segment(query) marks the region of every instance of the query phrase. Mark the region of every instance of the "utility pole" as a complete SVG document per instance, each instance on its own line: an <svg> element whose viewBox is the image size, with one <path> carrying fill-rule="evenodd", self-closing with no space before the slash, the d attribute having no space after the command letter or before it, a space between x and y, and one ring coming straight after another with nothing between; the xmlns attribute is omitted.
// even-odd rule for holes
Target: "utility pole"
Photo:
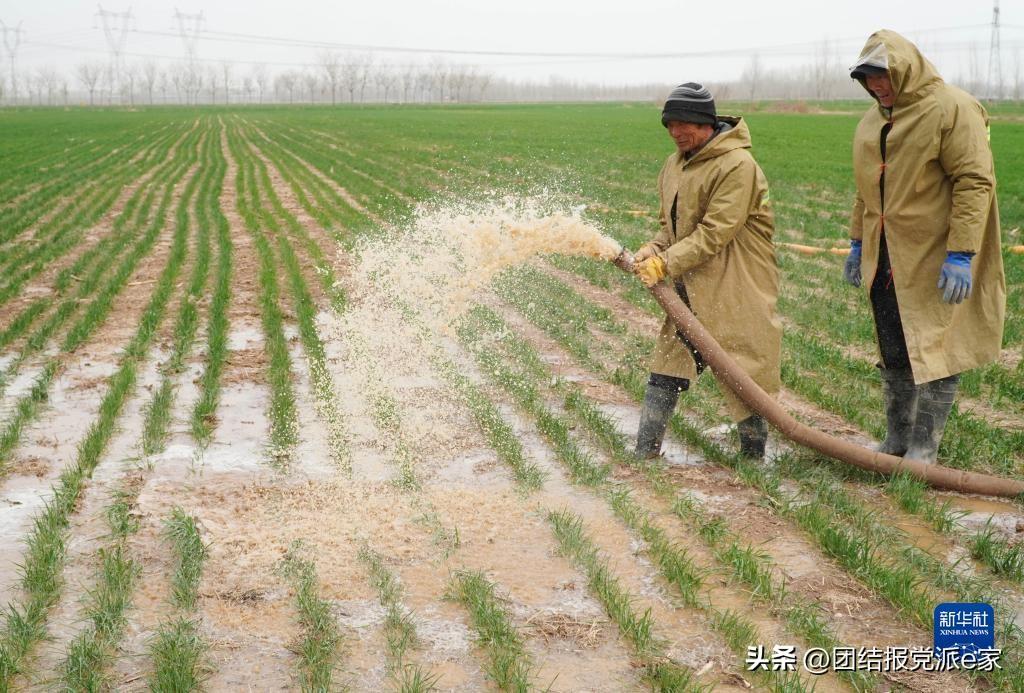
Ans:
<svg viewBox="0 0 1024 693"><path fill-rule="evenodd" d="M11 103L16 105L17 101L17 85L15 67L16 53L20 43L20 39L22 32L20 21L17 28L9 28L0 20L0 29L2 29L4 45L9 58L10 66L11 92L12 92Z"/></svg>
<svg viewBox="0 0 1024 693"><path fill-rule="evenodd" d="M111 53L111 70L112 92L119 90L122 64L122 56L125 46L130 23L132 19L132 13L130 8L124 12L116 12L105 10L98 4L99 10L97 14L100 18Z"/></svg>
<svg viewBox="0 0 1024 693"><path fill-rule="evenodd" d="M1002 72L1000 38L999 21L999 0L994 0L992 25L990 43L990 50L988 72L988 92L990 100L998 100L1002 98Z"/></svg>

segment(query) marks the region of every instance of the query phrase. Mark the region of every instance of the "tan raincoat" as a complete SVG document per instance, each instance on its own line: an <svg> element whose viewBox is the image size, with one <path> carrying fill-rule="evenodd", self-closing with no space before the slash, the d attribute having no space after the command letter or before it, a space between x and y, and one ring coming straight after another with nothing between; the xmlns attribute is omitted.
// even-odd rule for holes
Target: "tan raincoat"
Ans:
<svg viewBox="0 0 1024 693"><path fill-rule="evenodd" d="M896 98L892 112L892 127L886 140L884 227L899 308L914 379L919 384L965 371L997 359L1001 347L1006 296L992 155L988 141L988 115L982 106L966 92L947 84L911 42L892 31L878 31L869 38L861 56L880 55L885 57ZM879 104L862 116L853 141L853 160L857 191L851 226L851 238L863 240L862 284L869 292L877 266L883 215L879 181L882 164L879 134L890 118ZM944 304L937 284L947 251L974 252L972 296L960 304Z"/></svg>
<svg viewBox="0 0 1024 693"><path fill-rule="evenodd" d="M775 312L779 281L773 243L773 221L766 178L750 153L751 142L748 127L740 118L720 117L734 127L714 137L688 161L678 152L669 156L658 177L661 229L651 242L665 260L671 280L684 283L690 306L698 319L737 362L766 392L777 393L780 387L781 325ZM676 334L676 327L667 318L658 338L651 365L651 372L696 380L697 374L693 355ZM742 420L753 413L726 387L722 387L733 420ZM676 210L676 221L672 220L673 205Z"/></svg>

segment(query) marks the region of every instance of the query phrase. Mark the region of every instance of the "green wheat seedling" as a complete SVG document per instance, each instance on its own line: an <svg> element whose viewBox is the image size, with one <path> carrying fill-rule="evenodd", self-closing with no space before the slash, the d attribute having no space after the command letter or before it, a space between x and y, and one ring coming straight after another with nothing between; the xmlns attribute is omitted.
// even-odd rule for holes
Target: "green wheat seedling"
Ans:
<svg viewBox="0 0 1024 693"><path fill-rule="evenodd" d="M276 236L278 256L285 267L293 299L300 337L306 353L312 387L318 414L328 427L329 447L333 461L341 469L351 471L351 462L347 444L347 435L335 397L335 388L324 346L316 327L317 307L302 274L299 259L274 215L266 213L262 216L270 232ZM264 197L270 200L277 216L291 222L293 228L298 225L282 206L271 185L265 165L257 160L262 188ZM344 304L344 300L332 302L336 310L341 310ZM305 241L318 248L313 240L306 235ZM335 281L331 275L330 285L334 285Z"/></svg>
<svg viewBox="0 0 1024 693"><path fill-rule="evenodd" d="M205 289L210 265L209 221L206 208L212 175L217 175L218 171L211 165L210 154L213 145L212 138L207 138L202 151L203 165L201 169L202 175L193 212L197 231L196 246L197 252L187 292L182 298L172 337L173 348L170 357L164 365L161 381L146 410L142 440L142 450L145 455L153 455L163 450L167 440L174 394L174 377L183 370L185 358L191 350L199 324L199 310L197 305ZM186 206L178 206L177 225L188 228L193 219Z"/></svg>
<svg viewBox="0 0 1024 693"><path fill-rule="evenodd" d="M488 676L500 690L521 693L530 690L531 673L534 667L531 657L526 650L523 638L513 623L511 617L495 593L495 586L480 572L460 571L454 575L449 590L450 598L462 604L468 611L480 645L487 652L488 664L486 668Z"/></svg>
<svg viewBox="0 0 1024 693"><path fill-rule="evenodd" d="M174 508L171 516L165 524L164 533L167 540L172 545L176 563L171 579L172 593L172 601L179 609L188 610L194 609L198 595L198 588L202 572L202 567L208 555L208 550L201 537L196 519L180 508Z"/></svg>
<svg viewBox="0 0 1024 693"><path fill-rule="evenodd" d="M10 259L7 267L0 267L8 282L0 288L0 305L17 295L25 284L40 272L79 245L83 235L83 230L94 225L105 211L110 208L123 186L142 172L135 166L109 168L105 180L92 182L81 194L76 195L74 199L61 214L57 214L35 234L36 243L26 244L24 253L16 253Z"/></svg>
<svg viewBox="0 0 1024 693"><path fill-rule="evenodd" d="M135 334L125 348L119 368L108 380L108 389L101 402L98 416L79 445L76 460L61 476L53 496L34 520L21 566L21 586L24 596L20 603L8 609L4 629L0 636L0 686L9 686L12 678L22 671L31 649L45 634L47 611L59 598L63 586L60 579L66 552L68 517L75 509L87 482L114 434L116 421L135 386L139 364L144 361L153 338L165 314L167 305L187 254L186 237L180 229L174 237L168 262L162 271Z"/></svg>
<svg viewBox="0 0 1024 693"><path fill-rule="evenodd" d="M161 624L149 646L149 653L153 663L153 670L148 679L150 690L160 693L182 693L201 690L208 673L205 664L205 656L209 646L199 633L199 626L195 620L183 615L179 615Z"/></svg>
<svg viewBox="0 0 1024 693"><path fill-rule="evenodd" d="M398 689L404 693L424 693L437 690L438 675L430 674L418 663L409 661L409 650L417 648L415 624L411 614L403 604L403 589L396 575L385 566L381 557L366 545L359 550L359 557L369 572L370 581L377 592L381 604L386 610L384 628L388 651L388 670Z"/></svg>
<svg viewBox="0 0 1024 693"><path fill-rule="evenodd" d="M257 161L262 185L273 212L286 226L290 237L303 247L310 257L324 291L329 298L333 309L339 312L344 309L346 299L331 265L327 260L324 251L307 230L295 217L285 209L271 183L267 166L261 161ZM307 199L300 186L291 182L289 174L293 173L292 169L279 169L286 180L299 196L300 202Z"/></svg>
<svg viewBox="0 0 1024 693"><path fill-rule="evenodd" d="M131 253L123 259L113 276L109 278L65 337L60 347L61 353L48 359L37 376L30 391L19 400L12 415L0 433L0 473L4 470L6 459L19 441L23 428L37 416L47 399L49 388L61 367L61 355L70 353L86 340L98 327L109 312L113 299L121 290L140 260L148 253L156 239L161 223L154 222L133 249ZM76 309L82 297L89 296L95 283L88 283L75 296L67 299L51 318L24 347L20 356L15 359L10 368L16 369L28 354L42 349L52 331ZM160 209L166 209L170 201L171 189L169 185L164 192ZM100 279L102 267L98 267L91 277L96 283Z"/></svg>
<svg viewBox="0 0 1024 693"><path fill-rule="evenodd" d="M285 556L282 567L286 576L291 579L295 588L295 601L303 631L302 638L295 650L301 661L300 686L303 691L320 692L332 690L333 680L337 665L342 637L330 609L330 603L319 596L315 566L312 562L299 556L299 547L293 545Z"/></svg>
<svg viewBox="0 0 1024 693"><path fill-rule="evenodd" d="M570 384L559 381L555 386L565 393L566 406L593 435L617 462L637 466L637 462L613 422ZM724 565L731 567L741 580L754 590L754 594L781 604L787 600L784 588L774 585L770 571L765 567L766 557L749 547L741 547L735 542L716 556ZM492 329L497 328L503 332L502 346L541 382L551 380L550 371L528 344L504 330L496 315L490 313L484 319ZM636 512L624 515L627 498L624 491L612 494L613 508L651 544L655 554L664 554L657 548L666 546L666 539L647 523L636 525ZM655 490L671 499L676 489L660 475L660 468L645 463L643 467ZM724 537L724 524L706 522L701 525L701 534L711 546L718 546ZM693 586L699 587L699 580L690 579L678 581L670 577L669 581L678 584L685 599L695 606Z"/></svg>
<svg viewBox="0 0 1024 693"><path fill-rule="evenodd" d="M971 551L972 557L985 563L998 575L1004 576L1019 583L1024 582L1024 545L1019 543L1010 545L993 526L990 518L986 526L971 539Z"/></svg>
<svg viewBox="0 0 1024 693"><path fill-rule="evenodd" d="M96 577L96 585L88 591L84 615L87 625L68 645L65 657L60 667L62 684L69 690L94 690L108 688L110 684L106 670L114 656L115 649L122 636L127 620L125 613L130 606L135 584L141 572L141 566L129 556L126 544L127 538L138 530L139 524L134 515L139 487L128 481L112 493L112 501L107 507L106 514L111 533L110 542L98 552L100 568Z"/></svg>
<svg viewBox="0 0 1024 693"><path fill-rule="evenodd" d="M211 439L215 424L215 415L220 396L221 376L227 354L229 324L227 313L231 297L232 261L232 244L229 225L219 202L227 165L220 144L224 136L223 128L219 126L214 130L218 146L214 147L212 153L215 173L208 197L209 213L216 228L217 246L217 266L212 299L210 304L207 329L206 360L205 367L199 379L199 396L193 408L190 420L192 435L201 446L207 445Z"/></svg>
<svg viewBox="0 0 1024 693"><path fill-rule="evenodd" d="M358 214L327 184L319 177L313 174L303 161L285 148L281 147L264 133L259 133L261 137L259 146L276 165L289 184L296 198L305 210L339 243L346 246L352 243L351 235L338 230L351 225Z"/></svg>
<svg viewBox="0 0 1024 693"><path fill-rule="evenodd" d="M497 407L473 381L458 372L450 361L438 363L438 369L447 382L460 394L472 413L475 421L485 435L491 448L496 452L500 460L512 470L513 477L519 488L527 492L539 489L543 486L546 475L538 466L526 457L521 443L512 427L505 421Z"/></svg>
<svg viewBox="0 0 1024 693"><path fill-rule="evenodd" d="M551 511L548 516L562 553L576 563L587 577L590 589L601 602L608 614L617 625L621 634L631 644L633 651L645 668L647 676L658 690L665 690L663 679L671 679L682 691L701 690L690 670L667 660L664 654L664 643L653 635L653 620L649 609L640 615L633 607L633 598L621 585L584 531L582 519L568 511Z"/></svg>
<svg viewBox="0 0 1024 693"><path fill-rule="evenodd" d="M296 405L291 362L283 327L284 321L279 302L279 286L273 252L268 240L262 230L265 216L260 205L253 163L245 151L239 134L233 130L228 135L228 144L238 168L236 183L238 194L238 210L254 242L259 260L259 302L269 364L267 375L271 391L269 414L271 425L269 453L270 462L279 469L286 469L290 462L298 439Z"/></svg>
<svg viewBox="0 0 1024 693"><path fill-rule="evenodd" d="M142 567L130 559L122 545L118 545L112 550L100 549L101 570L97 580L99 586L89 591L86 614L89 621L88 627L69 644L62 668L61 679L67 690L96 690L106 688L110 685L104 671L104 665L109 663L111 652L119 640L127 621L125 611L130 603L135 584Z"/></svg>
<svg viewBox="0 0 1024 693"><path fill-rule="evenodd" d="M209 671L206 656L208 646L200 634L198 624L194 615L199 595L198 591L204 564L208 556L208 549L202 539L196 518L177 506L164 524L163 537L171 547L175 566L171 577L171 603L175 610L173 614L161 622L148 647L153 666L149 679L150 689L166 693L199 690Z"/></svg>
<svg viewBox="0 0 1024 693"><path fill-rule="evenodd" d="M482 369L504 385L524 407L541 399L535 382L550 381L550 373L530 346L513 336L502 326L499 316L482 309L472 311L470 320L464 324L460 333L465 343L474 346L477 333L472 332L474 326L478 330L498 328L503 337L502 346L507 348L506 354L495 354L493 342L487 350L476 350ZM646 512L639 508L625 492L612 489L608 497L617 515L646 541L662 575L679 590L686 604L716 614L700 593L703 578L685 552L671 544L662 530L651 524ZM572 471L577 482L605 485L607 477L607 467L601 467L592 462L587 454L575 446L559 445L555 443L556 456ZM633 465L637 463L625 450L624 443L608 419L576 397L573 400L585 423L595 427L594 435L612 448L614 457L629 458ZM517 374L510 371L503 356L510 353L523 363L523 372ZM768 677L777 684L785 683L783 674L771 672ZM742 654L748 645L758 640L750 640L736 651ZM558 428L568 436L569 424L564 424ZM754 625L742 622L752 630ZM669 486L662 481L663 490ZM717 622L711 617L712 626Z"/></svg>

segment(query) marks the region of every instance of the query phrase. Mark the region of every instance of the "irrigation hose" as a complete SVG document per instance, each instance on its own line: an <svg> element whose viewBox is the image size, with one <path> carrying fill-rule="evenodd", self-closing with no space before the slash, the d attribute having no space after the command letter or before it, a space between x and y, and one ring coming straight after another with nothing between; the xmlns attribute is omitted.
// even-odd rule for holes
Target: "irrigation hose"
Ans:
<svg viewBox="0 0 1024 693"><path fill-rule="evenodd" d="M995 476L959 470L878 452L814 429L798 421L760 387L721 347L684 304L670 283L660 282L651 288L651 292L672 321L700 353L719 381L727 386L749 407L764 418L786 438L829 457L870 471L885 474L907 473L936 488L997 497L1016 497L1024 493L1024 482ZM624 250L613 262L621 270L633 272L632 254Z"/></svg>

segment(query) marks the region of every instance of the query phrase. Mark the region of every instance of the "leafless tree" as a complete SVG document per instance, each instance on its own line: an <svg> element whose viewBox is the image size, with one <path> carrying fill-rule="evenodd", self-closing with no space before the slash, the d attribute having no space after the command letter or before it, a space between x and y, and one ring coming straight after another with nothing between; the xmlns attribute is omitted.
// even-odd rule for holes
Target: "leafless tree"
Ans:
<svg viewBox="0 0 1024 693"><path fill-rule="evenodd" d="M369 61L366 56L349 54L342 63L340 69L341 81L350 96L350 103L355 103L355 92L359 91L361 96L366 84Z"/></svg>
<svg viewBox="0 0 1024 693"><path fill-rule="evenodd" d="M258 91L259 104L262 104L267 89L270 81L268 69L266 65L262 64L257 64L252 69L252 75Z"/></svg>
<svg viewBox="0 0 1024 693"><path fill-rule="evenodd" d="M94 95L103 72L103 67L95 63L81 63L76 68L76 77L82 84L89 94L89 102L90 106L94 105Z"/></svg>
<svg viewBox="0 0 1024 693"><path fill-rule="evenodd" d="M45 91L47 105L54 106L54 96L57 91L59 83L59 76L55 68L51 66L44 66L37 69L36 73L36 77L38 85L40 101L42 101L42 96Z"/></svg>
<svg viewBox="0 0 1024 693"><path fill-rule="evenodd" d="M187 103L189 98L188 75L188 68L182 65L176 65L171 68L170 75L170 80L174 87L176 96L177 103Z"/></svg>
<svg viewBox="0 0 1024 693"><path fill-rule="evenodd" d="M319 79L316 73L311 71L302 72L301 79L304 88L308 94L310 105L316 102L316 92L319 86Z"/></svg>
<svg viewBox="0 0 1024 693"><path fill-rule="evenodd" d="M60 78L59 89L62 99L63 106L68 106L69 102L69 86L66 78L62 77ZM0 100L2 100L2 86L0 86Z"/></svg>
<svg viewBox="0 0 1024 693"><path fill-rule="evenodd" d="M288 94L288 103L294 103L294 93L298 79L298 75L293 71L287 71L278 75L275 79L275 90L279 93L284 92Z"/></svg>
<svg viewBox="0 0 1024 693"><path fill-rule="evenodd" d="M232 71L232 64L226 60L220 63L220 69L224 94L225 104L230 103L230 87Z"/></svg>
<svg viewBox="0 0 1024 693"><path fill-rule="evenodd" d="M477 78L477 86L479 93L479 100L483 101L485 92L489 87L493 77L490 73L482 73Z"/></svg>
<svg viewBox="0 0 1024 693"><path fill-rule="evenodd" d="M392 66L385 64L380 64L374 72L374 82L378 89L381 93L383 102L388 104L388 99L389 93L397 87L399 78L398 74Z"/></svg>
<svg viewBox="0 0 1024 693"><path fill-rule="evenodd" d="M811 73L815 98L821 100L831 98L831 88L838 70L831 44L828 40L823 40L817 47L816 54L811 67Z"/></svg>
<svg viewBox="0 0 1024 693"><path fill-rule="evenodd" d="M324 73L326 84L328 85L331 95L331 101L332 105L336 105L337 101L337 90L342 77L342 64L338 55L331 51L325 51L319 55L319 64Z"/></svg>
<svg viewBox="0 0 1024 693"><path fill-rule="evenodd" d="M981 66L977 43L972 42L969 49L969 82L967 86L967 90L975 94L980 94L984 91L986 86L981 77Z"/></svg>
<svg viewBox="0 0 1024 693"><path fill-rule="evenodd" d="M215 104L219 87L219 71L217 67L210 65L206 70L206 88L211 104Z"/></svg>
<svg viewBox="0 0 1024 693"><path fill-rule="evenodd" d="M750 103L754 104L760 81L763 75L763 70L759 55L755 53L751 57L749 62L743 73L742 80L746 83L748 90Z"/></svg>
<svg viewBox="0 0 1024 693"><path fill-rule="evenodd" d="M156 88L161 93L162 103L167 103L167 94L171 84L171 73L166 69L160 71L157 76Z"/></svg>
<svg viewBox="0 0 1024 693"><path fill-rule="evenodd" d="M148 95L148 101L151 106L154 102L154 90L157 80L159 69L156 62L151 60L142 63L139 69L140 80L142 87Z"/></svg>
<svg viewBox="0 0 1024 693"><path fill-rule="evenodd" d="M1016 102L1020 102L1022 98L1022 90L1024 90L1024 84L1022 84L1022 58L1020 49L1019 48L1014 51L1014 75L1013 98Z"/></svg>
<svg viewBox="0 0 1024 693"><path fill-rule="evenodd" d="M242 84L242 88L245 98L246 103L252 103L252 97L255 90L255 81L251 75L246 75L243 79Z"/></svg>
<svg viewBox="0 0 1024 693"><path fill-rule="evenodd" d="M5 97L6 93L6 82L4 77L0 74L0 103L2 103Z"/></svg>
<svg viewBox="0 0 1024 693"><path fill-rule="evenodd" d="M416 76L416 89L419 93L418 101L430 101L430 91L432 87L433 81L431 73L426 70L420 70Z"/></svg>
<svg viewBox="0 0 1024 693"><path fill-rule="evenodd" d="M410 92L415 98L415 85L417 74L417 69L414 65L410 64L403 69L401 74L402 92L402 101L406 103L410 101Z"/></svg>
<svg viewBox="0 0 1024 693"><path fill-rule="evenodd" d="M450 73L449 67L441 59L436 59L431 62L429 70L431 89L435 91L438 101L445 102L445 91L449 83Z"/></svg>
<svg viewBox="0 0 1024 693"><path fill-rule="evenodd" d="M121 86L122 96L122 103L127 96L128 105L134 106L134 95L136 83L139 81L139 74L137 66L133 65L127 67L122 74L122 82Z"/></svg>

